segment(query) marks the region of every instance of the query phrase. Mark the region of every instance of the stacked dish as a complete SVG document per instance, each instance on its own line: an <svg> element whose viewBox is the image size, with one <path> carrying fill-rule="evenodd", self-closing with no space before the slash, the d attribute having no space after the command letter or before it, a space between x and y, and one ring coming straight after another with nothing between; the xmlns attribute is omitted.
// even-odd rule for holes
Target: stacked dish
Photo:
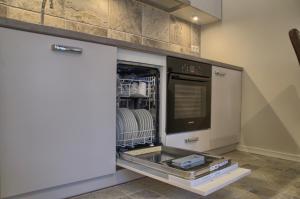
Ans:
<svg viewBox="0 0 300 199"><path fill-rule="evenodd" d="M151 114L148 110L144 109L136 109L132 111L136 119L138 124L139 132L136 138L136 142L140 143L142 144L151 142L152 144L153 131L154 127L153 122L153 118Z"/></svg>
<svg viewBox="0 0 300 199"><path fill-rule="evenodd" d="M117 122L116 126L117 134L117 145L120 146L129 146L133 147L134 145L141 144L150 143L150 145L153 141L153 131L154 129L153 118L150 112L145 109L140 109L130 110L127 108L119 108L121 109L117 109Z"/></svg>
<svg viewBox="0 0 300 199"><path fill-rule="evenodd" d="M134 144L134 140L137 135L139 130L138 128L138 124L132 111L127 108L119 108L121 109L117 109L117 137L118 145L127 146L133 146Z"/></svg>

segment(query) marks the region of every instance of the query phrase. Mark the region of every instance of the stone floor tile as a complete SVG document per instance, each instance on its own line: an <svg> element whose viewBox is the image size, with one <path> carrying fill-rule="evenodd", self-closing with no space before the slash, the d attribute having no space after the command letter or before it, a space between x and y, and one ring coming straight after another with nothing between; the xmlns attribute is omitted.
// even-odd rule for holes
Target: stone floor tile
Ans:
<svg viewBox="0 0 300 199"><path fill-rule="evenodd" d="M242 189L235 187L231 187L231 186L220 190L210 195L206 198L204 199L260 199L260 197L255 194L250 192L243 189Z"/></svg>
<svg viewBox="0 0 300 199"><path fill-rule="evenodd" d="M166 189L161 189L159 193L163 195L163 196L167 198L178 199L188 198L189 199L197 199L202 198L197 194L175 187L166 187Z"/></svg>
<svg viewBox="0 0 300 199"><path fill-rule="evenodd" d="M155 192L148 190L143 190L138 192L137 192L128 196L132 197L130 198L139 199L157 199L161 197L161 195Z"/></svg>
<svg viewBox="0 0 300 199"><path fill-rule="evenodd" d="M141 183L141 180L137 180L133 181L129 183L122 184L118 186L117 187L124 193L128 195L131 194L138 192L147 188L146 186Z"/></svg>
<svg viewBox="0 0 300 199"><path fill-rule="evenodd" d="M124 196L116 199L134 199L132 198L131 197L126 195L127 196Z"/></svg>
<svg viewBox="0 0 300 199"><path fill-rule="evenodd" d="M243 168L249 169L253 171L261 167L250 163L245 163L247 164L241 164L239 165Z"/></svg>
<svg viewBox="0 0 300 199"><path fill-rule="evenodd" d="M127 196L124 192L120 191L120 190L116 185L115 187L111 187L106 189L104 189L94 192L90 193L90 194L92 198L93 199L113 199L122 198Z"/></svg>
<svg viewBox="0 0 300 199"><path fill-rule="evenodd" d="M282 193L280 193L275 196L270 199L300 199L299 197L290 195L288 194Z"/></svg>

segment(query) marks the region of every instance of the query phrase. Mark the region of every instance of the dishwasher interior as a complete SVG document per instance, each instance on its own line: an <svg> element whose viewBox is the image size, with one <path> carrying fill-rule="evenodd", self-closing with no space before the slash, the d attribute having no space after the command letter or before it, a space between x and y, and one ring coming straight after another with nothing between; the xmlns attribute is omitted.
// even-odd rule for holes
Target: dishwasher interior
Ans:
<svg viewBox="0 0 300 199"><path fill-rule="evenodd" d="M142 64L122 62L119 62L117 69L117 116L116 121L117 141L117 151L123 151L146 147L157 145L159 145L159 80L160 76L159 69L152 66L146 66Z"/></svg>

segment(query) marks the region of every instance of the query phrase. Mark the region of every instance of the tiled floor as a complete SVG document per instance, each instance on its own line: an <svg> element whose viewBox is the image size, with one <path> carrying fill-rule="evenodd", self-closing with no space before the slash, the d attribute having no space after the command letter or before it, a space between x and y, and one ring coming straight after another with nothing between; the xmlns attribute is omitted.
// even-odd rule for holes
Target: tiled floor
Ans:
<svg viewBox="0 0 300 199"><path fill-rule="evenodd" d="M229 186L206 197L203 197L149 178L144 178L124 184L75 197L72 199L148 199L152 198L159 199L195 199L199 198L212 199L300 199L300 163L273 158L242 152L235 151L224 155L238 161L242 167L252 169L252 174Z"/></svg>

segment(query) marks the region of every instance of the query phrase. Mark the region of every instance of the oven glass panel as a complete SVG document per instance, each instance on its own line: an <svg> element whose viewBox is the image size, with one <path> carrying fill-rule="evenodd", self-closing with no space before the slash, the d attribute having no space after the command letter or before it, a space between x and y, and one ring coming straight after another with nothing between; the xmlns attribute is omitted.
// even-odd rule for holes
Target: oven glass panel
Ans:
<svg viewBox="0 0 300 199"><path fill-rule="evenodd" d="M174 100L175 104L174 111L174 118L177 119L200 118L202 118L206 117L207 111L206 109L207 105L207 87L202 85L203 86L199 85L183 84L177 83L173 86L175 86L175 92Z"/></svg>

